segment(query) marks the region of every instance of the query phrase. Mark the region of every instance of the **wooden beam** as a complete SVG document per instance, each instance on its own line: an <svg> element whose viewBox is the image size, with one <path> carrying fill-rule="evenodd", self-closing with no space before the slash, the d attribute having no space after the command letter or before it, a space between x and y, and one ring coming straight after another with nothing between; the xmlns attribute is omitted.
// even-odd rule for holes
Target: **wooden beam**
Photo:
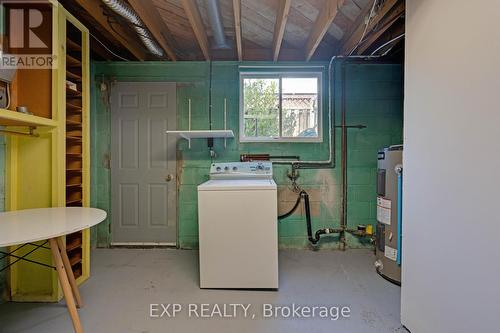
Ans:
<svg viewBox="0 0 500 333"><path fill-rule="evenodd" d="M394 7L384 18L379 21L380 28L375 31L367 36L364 40L358 47L356 51L357 55L361 55L376 42L389 28L393 26L393 25L405 12L405 3L401 2Z"/></svg>
<svg viewBox="0 0 500 333"><path fill-rule="evenodd" d="M344 4L345 0L326 0L323 7L320 11L309 36L306 45L306 49L305 58L308 62L314 54L317 48L331 24L338 13L338 9Z"/></svg>
<svg viewBox="0 0 500 333"><path fill-rule="evenodd" d="M105 60L109 60L113 59L114 56L102 47L102 45L98 43L95 39L91 38L90 41L90 49L91 53L100 57L104 59Z"/></svg>
<svg viewBox="0 0 500 333"><path fill-rule="evenodd" d="M271 48L245 48L245 61L268 61L273 56ZM288 48L282 47L280 51L280 61L303 61L303 49L293 48ZM325 59L332 55L329 54L325 56L322 53L321 58Z"/></svg>
<svg viewBox="0 0 500 333"><path fill-rule="evenodd" d="M129 3L136 12L157 41L172 61L176 61L177 59L175 54L171 47L168 44L164 36L164 33L167 29L162 18L161 18L159 14L158 9L153 6L151 1L137 0L128 0Z"/></svg>
<svg viewBox="0 0 500 333"><path fill-rule="evenodd" d="M376 49L398 36L405 33L405 26L403 22L399 22L398 24L393 24L376 40L371 44L369 50L371 51ZM382 54L384 52L388 51L389 49L394 47L404 39L404 37L402 37L378 51L378 54ZM368 51L364 54L370 54Z"/></svg>
<svg viewBox="0 0 500 333"><path fill-rule="evenodd" d="M362 15L357 19L355 23L357 25L351 34L347 35L343 40L340 50L340 55L347 55L356 47L360 40L363 36L363 33L365 29L365 23L366 16L370 14L370 11L372 6L372 2L370 2L365 10ZM391 9L399 2L403 2L400 0L386 0L382 6L379 10L371 20L367 28L367 34L369 34L373 29L387 13Z"/></svg>
<svg viewBox="0 0 500 333"><path fill-rule="evenodd" d="M291 0L280 0L280 2L277 14L276 21L274 29L273 44L273 61L277 61L279 56L280 51L284 33L287 20L290 9L291 4Z"/></svg>
<svg viewBox="0 0 500 333"><path fill-rule="evenodd" d="M365 24L365 20L369 14L372 6L372 2L368 2L365 6L354 22L349 25L347 31L345 31L340 41L337 46L336 54L345 55L343 48L346 43L351 39L353 35L358 33L358 30L363 29Z"/></svg>
<svg viewBox="0 0 500 333"><path fill-rule="evenodd" d="M206 60L210 60L210 49L206 31L204 26L195 0L181 0L184 9L195 35L198 42L200 48Z"/></svg>
<svg viewBox="0 0 500 333"><path fill-rule="evenodd" d="M130 39L126 39L121 36L126 36L129 34L123 29L118 25L116 25L112 28L109 24L106 17L103 13L101 9L101 1L97 0L76 0L79 5L84 9L111 35L125 48L129 50L137 59L142 61L146 59L146 55L142 47L135 41Z"/></svg>
<svg viewBox="0 0 500 333"><path fill-rule="evenodd" d="M241 5L240 0L233 0L234 23L235 27L235 36L237 49L238 59L241 62L243 58L242 43L241 20Z"/></svg>

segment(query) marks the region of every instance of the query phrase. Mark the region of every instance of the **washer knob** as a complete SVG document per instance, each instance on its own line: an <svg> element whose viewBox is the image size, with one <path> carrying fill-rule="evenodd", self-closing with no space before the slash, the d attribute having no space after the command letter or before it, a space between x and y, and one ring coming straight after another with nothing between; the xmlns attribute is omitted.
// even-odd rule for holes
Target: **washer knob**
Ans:
<svg viewBox="0 0 500 333"><path fill-rule="evenodd" d="M229 167L227 166L225 167L224 168L225 171L229 171Z"/></svg>
<svg viewBox="0 0 500 333"><path fill-rule="evenodd" d="M233 171L237 171L238 169L235 165L232 169Z"/></svg>
<svg viewBox="0 0 500 333"><path fill-rule="evenodd" d="M216 167L216 171L221 171L221 167L217 166L219 167Z"/></svg>

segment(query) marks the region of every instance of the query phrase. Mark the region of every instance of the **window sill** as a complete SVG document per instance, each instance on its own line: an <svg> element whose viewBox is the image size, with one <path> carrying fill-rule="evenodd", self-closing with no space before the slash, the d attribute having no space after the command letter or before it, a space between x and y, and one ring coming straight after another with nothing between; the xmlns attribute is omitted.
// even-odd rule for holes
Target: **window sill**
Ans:
<svg viewBox="0 0 500 333"><path fill-rule="evenodd" d="M324 139L320 138L274 138L276 139L270 138L244 138L240 137L239 140L240 143L317 143L322 143Z"/></svg>

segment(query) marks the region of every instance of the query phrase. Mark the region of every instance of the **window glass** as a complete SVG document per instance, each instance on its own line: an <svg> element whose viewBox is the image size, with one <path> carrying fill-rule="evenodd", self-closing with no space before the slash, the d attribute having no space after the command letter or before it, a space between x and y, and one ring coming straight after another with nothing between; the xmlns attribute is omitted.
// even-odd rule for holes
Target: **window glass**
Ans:
<svg viewBox="0 0 500 333"><path fill-rule="evenodd" d="M283 130L282 137L318 137L318 78L302 78L284 77L282 80L282 110L283 121L282 126Z"/></svg>
<svg viewBox="0 0 500 333"><path fill-rule="evenodd" d="M298 74L286 73L272 74L268 73L258 74L246 74L241 74L241 86L240 137L241 141L321 141L321 73L302 73Z"/></svg>
<svg viewBox="0 0 500 333"><path fill-rule="evenodd" d="M279 137L279 79L271 78L246 78L243 80L244 92L244 99L243 103L244 115L244 132L247 137Z"/></svg>

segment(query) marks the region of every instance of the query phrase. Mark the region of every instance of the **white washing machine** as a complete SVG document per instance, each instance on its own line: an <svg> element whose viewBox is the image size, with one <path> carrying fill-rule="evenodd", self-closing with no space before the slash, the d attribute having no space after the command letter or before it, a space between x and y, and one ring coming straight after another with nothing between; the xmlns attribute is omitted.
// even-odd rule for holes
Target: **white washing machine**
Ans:
<svg viewBox="0 0 500 333"><path fill-rule="evenodd" d="M210 180L198 186L199 242L200 288L278 289L278 248L277 187L272 177L272 162L237 162L235 163L215 163L211 165L210 174Z"/></svg>

